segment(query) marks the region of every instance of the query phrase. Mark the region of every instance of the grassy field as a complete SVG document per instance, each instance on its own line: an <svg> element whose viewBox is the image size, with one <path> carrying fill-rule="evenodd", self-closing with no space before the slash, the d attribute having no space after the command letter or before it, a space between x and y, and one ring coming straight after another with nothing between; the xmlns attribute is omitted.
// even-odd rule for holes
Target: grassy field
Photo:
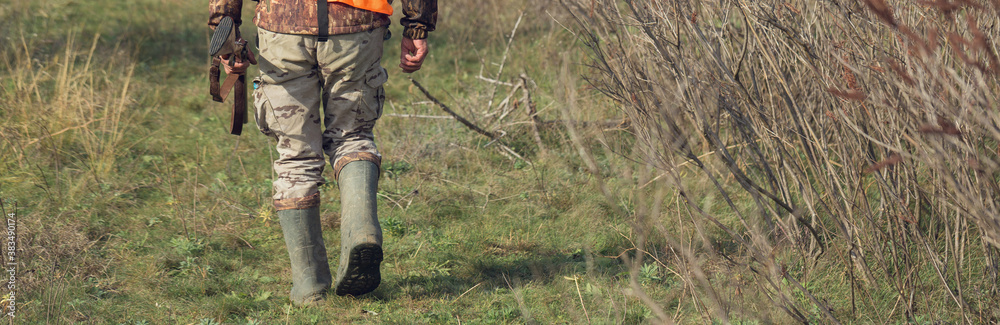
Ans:
<svg viewBox="0 0 1000 325"><path fill-rule="evenodd" d="M921 189L920 182L952 184L917 166L901 177L882 179L859 170L879 162L847 158L867 156L829 139L827 150L798 149L797 144L816 142L783 134L793 121L748 116L757 137L741 138L741 124L719 104L739 85L761 81L750 101L779 110L783 98L774 89L799 86L785 95L821 113L840 99L808 100L827 88L803 83L781 83L773 78L856 72L864 83L878 84L856 70L861 62L834 66L835 58L808 65L795 40L829 32L818 27L802 36L773 27L759 29L780 45L758 40L754 47L782 49L778 62L792 68L738 74L730 81L707 72L717 68L716 57L733 67L750 38L744 29L752 17L736 18L740 8L706 1L685 16L691 24L636 24L657 18L614 13L614 1L473 1L442 2L438 31L431 34L431 54L420 72L406 76L398 68L400 26L394 24L382 63L390 71L386 107L375 133L385 170L379 188L379 214L386 237L382 284L374 293L357 298L330 297L321 307L297 308L290 305L288 259L271 200L273 143L248 123L242 137L227 135L228 108L208 96L206 3L170 0L101 1L17 0L0 2L0 194L5 213L16 212L16 316L11 323L176 324L230 324L447 323L451 324L828 323L982 323L998 321L997 250L982 239L976 223L958 216L976 214L948 195L910 198L898 206L884 201L895 198L885 184L912 184L917 192L949 193L946 187ZM331 253L339 243L338 189L332 180L322 187L324 235ZM467 129L430 101L408 78L412 77L445 105L502 138L495 141ZM668 77L668 54L690 63L690 82L723 86L697 88ZM785 212L748 183L768 178L795 209ZM788 144L788 153L765 145L764 154L782 177L767 176L771 166L753 159L755 143ZM673 116L690 116L684 144L668 136ZM995 160L983 159L983 189L996 184ZM796 166L821 151L825 169ZM904 221L907 206L925 217L912 226ZM982 136L972 145L993 150L996 137ZM808 19L786 13L789 24L813 28ZM867 118L833 110L839 122ZM643 26L669 26L679 32L643 31ZM986 78L981 89L996 90L996 79ZM662 90L636 88L653 79ZM745 65L767 66L759 55ZM252 5L248 0L243 20L250 21ZM657 34L677 48L659 46Z"/></svg>
<svg viewBox="0 0 1000 325"><path fill-rule="evenodd" d="M287 297L290 281L281 232L270 203L273 145L250 124L241 138L226 134L227 107L209 100L206 75L206 4L190 2L145 0L124 2L16 1L0 4L4 35L0 73L2 157L0 192L9 211L16 203L19 245L15 323L167 324L384 322L389 323L485 323L639 322L649 317L649 309L619 290L626 270L612 257L629 248L622 216L613 215L601 196L590 190L590 175L578 172L582 164L555 125L544 127L541 134L549 151L542 155L530 139L527 113L520 107L502 120L496 118L511 87L480 80L478 76L516 83L522 73L534 80L532 97L545 121L561 118L552 94L563 52L575 59L584 56L575 41L546 12L558 12L558 6L507 2L443 3L439 30L431 38L432 53L423 70L412 76L453 109L490 129L507 131L504 141L527 159L507 159L489 141L449 119L415 118L407 115L446 115L416 90L398 68L400 26L392 26L395 37L386 43L385 65L391 72L386 110L376 133L385 161L379 196L381 222L387 234L383 284L375 293L357 299L334 297L319 308L291 308ZM323 187L325 236L332 253L338 243L338 190L333 182ZM650 286L668 283L664 271L652 266L646 273ZM614 118L611 108L580 116L591 121ZM521 16L508 51L509 36Z"/></svg>

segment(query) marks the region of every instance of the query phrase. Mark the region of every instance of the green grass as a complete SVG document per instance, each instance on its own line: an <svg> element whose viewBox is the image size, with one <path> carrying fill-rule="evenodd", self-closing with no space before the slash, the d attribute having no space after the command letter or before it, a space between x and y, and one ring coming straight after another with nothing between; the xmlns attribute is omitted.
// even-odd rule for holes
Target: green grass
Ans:
<svg viewBox="0 0 1000 325"><path fill-rule="evenodd" d="M2 53L9 65L0 65L4 118L0 194L8 205L17 202L21 250L17 318L41 323L208 324L385 322L390 323L579 323L588 317L598 323L641 322L650 317L647 309L619 289L627 278L623 264L610 257L628 249L628 242L613 229L623 228L621 216L610 215L590 183L566 138L552 129L543 133L551 154L537 155L526 125L506 127L513 148L529 155L533 165L503 157L483 139L453 121L384 117L375 134L386 162L378 198L381 220L386 231L383 283L375 293L358 298L333 297L317 308L293 308L288 302L288 260L270 200L272 144L249 124L242 138L226 135L226 105L212 103L206 92L204 6L181 2L147 1L83 3L74 1L13 1L0 9L7 32ZM479 120L493 85L476 79L483 61L487 78L494 76L518 11L538 9L527 5L454 6L443 3L440 30L432 35L432 53L422 72L412 75L460 112ZM551 94L556 74L544 68L575 41L538 12L527 12L511 50L501 79L514 81L522 71L540 84L534 98L546 119L557 119ZM396 67L400 29L393 25L394 38L387 43L384 65L392 71L386 113L444 114L428 104ZM322 189L325 237L332 253L338 245L338 190L333 182ZM649 268L647 286L654 291L670 277ZM520 109L507 120L527 121ZM490 16L489 22L467 21L475 16ZM509 89L501 86L496 97L498 103ZM614 116L597 110L587 118Z"/></svg>

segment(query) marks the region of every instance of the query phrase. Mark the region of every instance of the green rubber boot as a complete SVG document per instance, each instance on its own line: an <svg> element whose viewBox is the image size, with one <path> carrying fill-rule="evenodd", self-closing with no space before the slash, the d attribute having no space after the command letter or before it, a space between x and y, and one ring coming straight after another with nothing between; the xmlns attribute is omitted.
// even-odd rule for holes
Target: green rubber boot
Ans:
<svg viewBox="0 0 1000 325"><path fill-rule="evenodd" d="M293 284L290 294L291 301L297 305L312 305L324 299L326 293L331 286L331 275L322 233L319 214L319 207L304 209L281 210L277 212L290 259Z"/></svg>
<svg viewBox="0 0 1000 325"><path fill-rule="evenodd" d="M379 286L381 280L379 267L383 258L381 229L379 225L376 208L376 199L379 167L370 161L355 161L347 164L339 173L339 182L342 209L341 218L341 255L336 279L335 294L342 296L349 295L356 296L371 292Z"/></svg>

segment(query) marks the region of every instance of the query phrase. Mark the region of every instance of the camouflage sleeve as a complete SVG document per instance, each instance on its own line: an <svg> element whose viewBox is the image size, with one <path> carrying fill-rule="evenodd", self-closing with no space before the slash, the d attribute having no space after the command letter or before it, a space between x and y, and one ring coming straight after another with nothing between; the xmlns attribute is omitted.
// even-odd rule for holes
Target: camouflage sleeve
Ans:
<svg viewBox="0 0 1000 325"><path fill-rule="evenodd" d="M403 36L412 39L426 39L429 31L434 31L437 19L438 12L437 7L437 0L403 0L402 4L403 18L399 21L404 27Z"/></svg>
<svg viewBox="0 0 1000 325"><path fill-rule="evenodd" d="M214 30L224 16L231 16L236 26L240 26L241 22L241 12L243 1L241 0L209 0L209 7L210 15L208 23L209 27Z"/></svg>

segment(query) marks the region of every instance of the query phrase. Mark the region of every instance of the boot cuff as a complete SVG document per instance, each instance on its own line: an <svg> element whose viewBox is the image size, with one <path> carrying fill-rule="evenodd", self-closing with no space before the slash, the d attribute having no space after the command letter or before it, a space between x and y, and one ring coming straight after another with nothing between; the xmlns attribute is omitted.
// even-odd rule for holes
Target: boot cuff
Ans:
<svg viewBox="0 0 1000 325"><path fill-rule="evenodd" d="M320 206L320 193L318 192L311 195L305 197L299 198L293 198L277 200L273 200L274 207L279 211L283 210L302 209L307 209Z"/></svg>
<svg viewBox="0 0 1000 325"><path fill-rule="evenodd" d="M357 152L355 153L350 153L343 156L336 160L334 164L334 175L335 179L339 180L339 174L342 169L349 163L356 161L369 161L373 163L381 170L381 157L375 154L367 152Z"/></svg>

